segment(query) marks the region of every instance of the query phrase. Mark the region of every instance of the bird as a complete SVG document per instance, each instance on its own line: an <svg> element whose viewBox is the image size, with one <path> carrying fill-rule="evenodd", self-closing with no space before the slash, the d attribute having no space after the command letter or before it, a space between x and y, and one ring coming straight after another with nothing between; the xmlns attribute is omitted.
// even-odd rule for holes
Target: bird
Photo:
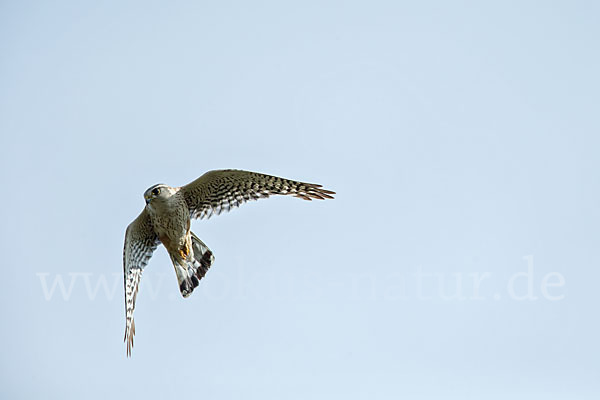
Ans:
<svg viewBox="0 0 600 400"><path fill-rule="evenodd" d="M144 192L145 206L137 218L126 228L123 256L126 325L124 338L127 348L127 357L131 356L135 326L133 317L138 289L143 271L157 247L161 244L166 248L174 267L180 291L184 298L189 297L214 262L214 255L207 245L191 231L191 220L207 218L237 207L246 202L275 195L290 195L305 200L321 200L334 198L335 192L323 189L322 185L302 182L250 171L229 169L210 171L185 186L173 187L163 184L153 185Z"/></svg>

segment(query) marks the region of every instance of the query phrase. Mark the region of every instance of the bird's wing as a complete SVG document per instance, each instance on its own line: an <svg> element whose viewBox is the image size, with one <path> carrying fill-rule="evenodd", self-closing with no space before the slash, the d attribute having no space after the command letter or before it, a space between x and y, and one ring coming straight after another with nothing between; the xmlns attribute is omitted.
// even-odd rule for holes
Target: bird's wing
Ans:
<svg viewBox="0 0 600 400"><path fill-rule="evenodd" d="M266 198L272 195L292 195L305 200L320 199L333 199L334 192L323 189L321 185L295 181L259 173L239 170L214 170L206 173L196 180L180 189L189 208L191 218L208 218L214 214L219 214L223 211L228 211L247 201L262 198Z"/></svg>
<svg viewBox="0 0 600 400"><path fill-rule="evenodd" d="M126 320L125 341L127 344L127 355L130 356L133 345L133 337L135 333L135 327L133 315L139 282L141 278L143 268L146 266L154 251L160 242L153 228L150 217L144 208L141 213L128 227L126 231L123 255L125 301Z"/></svg>

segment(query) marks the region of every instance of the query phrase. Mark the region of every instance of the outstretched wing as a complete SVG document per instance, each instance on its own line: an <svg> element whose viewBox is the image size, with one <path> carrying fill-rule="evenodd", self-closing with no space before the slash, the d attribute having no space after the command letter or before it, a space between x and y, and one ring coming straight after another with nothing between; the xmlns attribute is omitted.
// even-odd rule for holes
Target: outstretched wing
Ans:
<svg viewBox="0 0 600 400"><path fill-rule="evenodd" d="M319 199L333 199L334 192L323 189L321 185L295 181L259 173L239 170L215 170L206 173L196 180L180 189L190 210L191 218L209 218L214 214L219 214L223 211L228 211L247 201L262 198L266 198L272 195L292 195L306 200Z"/></svg>
<svg viewBox="0 0 600 400"><path fill-rule="evenodd" d="M126 231L123 255L125 301L126 321L125 340L127 344L127 355L130 356L133 345L133 337L135 333L135 327L133 315L139 282L141 278L143 268L146 266L154 251L160 242L153 229L152 223L148 214L145 209L141 213L128 227Z"/></svg>

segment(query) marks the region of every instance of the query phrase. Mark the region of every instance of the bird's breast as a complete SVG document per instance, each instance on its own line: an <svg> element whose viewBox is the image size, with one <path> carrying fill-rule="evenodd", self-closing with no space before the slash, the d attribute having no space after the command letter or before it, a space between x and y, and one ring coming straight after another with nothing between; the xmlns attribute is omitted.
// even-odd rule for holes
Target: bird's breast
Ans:
<svg viewBox="0 0 600 400"><path fill-rule="evenodd" d="M151 213L154 229L160 240L163 244L170 252L179 249L186 241L190 228L190 221L189 212L186 205L179 202L174 201L163 204L157 204L153 209Z"/></svg>

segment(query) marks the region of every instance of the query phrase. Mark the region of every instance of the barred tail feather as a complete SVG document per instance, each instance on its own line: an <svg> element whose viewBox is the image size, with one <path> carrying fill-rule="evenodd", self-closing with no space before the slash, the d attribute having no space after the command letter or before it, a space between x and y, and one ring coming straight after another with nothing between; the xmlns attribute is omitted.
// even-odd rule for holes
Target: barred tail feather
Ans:
<svg viewBox="0 0 600 400"><path fill-rule="evenodd" d="M191 234L192 244L192 251L193 257L189 257L185 262L179 263L173 260L175 267L180 288L180 291L184 297L188 297L199 284L199 282L204 276L214 261L214 257L211 250L192 232Z"/></svg>
<svg viewBox="0 0 600 400"><path fill-rule="evenodd" d="M193 232L191 232L192 242L192 247L194 254L193 267L195 270L195 275L199 280L203 278L211 266L214 261L214 256L212 252L207 245L202 242Z"/></svg>

